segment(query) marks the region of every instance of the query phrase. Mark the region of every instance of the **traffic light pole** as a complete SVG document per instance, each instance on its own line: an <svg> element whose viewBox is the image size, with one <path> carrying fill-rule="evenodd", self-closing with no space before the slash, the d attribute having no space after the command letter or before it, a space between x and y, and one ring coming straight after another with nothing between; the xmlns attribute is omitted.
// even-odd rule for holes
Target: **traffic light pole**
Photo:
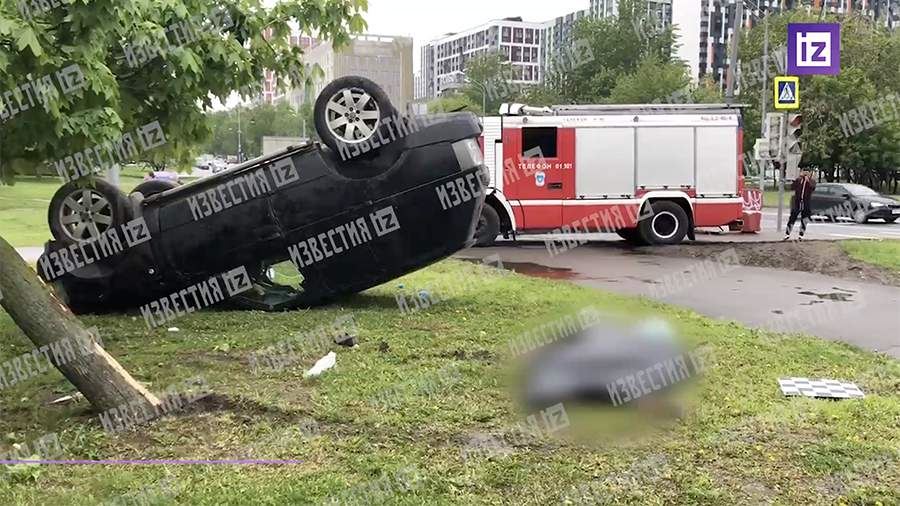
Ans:
<svg viewBox="0 0 900 506"><path fill-rule="evenodd" d="M765 139L766 133L766 127L765 123L767 99L766 98L769 90L767 73L769 62L768 55L769 43L768 14L769 10L767 6L764 16L764 26L763 73L760 112L761 110L761 137ZM760 173L760 191L765 192L765 178L766 170L770 162L761 160Z"/></svg>
<svg viewBox="0 0 900 506"><path fill-rule="evenodd" d="M781 155L779 160L774 163L778 174L779 184L779 204L777 218L777 231L781 232L783 229L784 199L785 195L786 159L785 155L787 142L786 143L787 127L787 119L785 116L785 120L781 122L781 133L779 142L782 143Z"/></svg>
<svg viewBox="0 0 900 506"><path fill-rule="evenodd" d="M785 164L778 160L775 165L779 175L779 205L777 219L777 231L781 232L783 229L784 197L785 197Z"/></svg>

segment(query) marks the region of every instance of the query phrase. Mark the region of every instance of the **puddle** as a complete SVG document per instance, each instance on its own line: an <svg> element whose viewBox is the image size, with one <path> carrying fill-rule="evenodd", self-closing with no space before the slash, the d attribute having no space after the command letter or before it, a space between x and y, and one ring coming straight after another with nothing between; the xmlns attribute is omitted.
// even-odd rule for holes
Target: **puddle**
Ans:
<svg viewBox="0 0 900 506"><path fill-rule="evenodd" d="M836 302L852 302L853 293L843 293L839 292L827 293L817 293L809 291L802 291L797 293L801 295L809 296L813 296L818 298L823 301L828 300Z"/></svg>
<svg viewBox="0 0 900 506"><path fill-rule="evenodd" d="M503 268L523 275L548 279L566 279L575 279L577 276L571 269L550 267L530 262L509 262L503 261ZM470 260L476 263L481 263L480 260Z"/></svg>

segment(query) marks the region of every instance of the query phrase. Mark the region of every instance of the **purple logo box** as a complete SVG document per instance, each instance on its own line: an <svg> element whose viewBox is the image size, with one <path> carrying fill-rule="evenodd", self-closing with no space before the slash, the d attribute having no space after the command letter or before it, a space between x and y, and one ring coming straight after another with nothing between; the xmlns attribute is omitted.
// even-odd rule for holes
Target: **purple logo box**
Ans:
<svg viewBox="0 0 900 506"><path fill-rule="evenodd" d="M840 23L789 23L788 28L788 42L787 53L788 67L787 71L788 75L837 75L840 71Z"/></svg>

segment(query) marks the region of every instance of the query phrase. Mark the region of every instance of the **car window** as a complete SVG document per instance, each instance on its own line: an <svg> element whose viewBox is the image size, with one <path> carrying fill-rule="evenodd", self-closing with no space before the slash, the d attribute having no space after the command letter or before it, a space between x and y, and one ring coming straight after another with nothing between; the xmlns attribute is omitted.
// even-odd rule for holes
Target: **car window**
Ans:
<svg viewBox="0 0 900 506"><path fill-rule="evenodd" d="M814 190L814 194L823 195L829 195L832 193L832 189L833 187L829 185L820 185Z"/></svg>
<svg viewBox="0 0 900 506"><path fill-rule="evenodd" d="M853 185L844 185L850 193L855 196L876 196L879 194L872 189L862 185L851 184Z"/></svg>

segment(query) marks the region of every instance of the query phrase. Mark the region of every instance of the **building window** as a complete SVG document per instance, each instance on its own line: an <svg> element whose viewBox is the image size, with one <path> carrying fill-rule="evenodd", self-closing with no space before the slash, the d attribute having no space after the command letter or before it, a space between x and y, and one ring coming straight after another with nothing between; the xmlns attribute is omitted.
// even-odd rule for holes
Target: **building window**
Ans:
<svg viewBox="0 0 900 506"><path fill-rule="evenodd" d="M557 127L522 127L522 156L530 158L557 158Z"/></svg>
<svg viewBox="0 0 900 506"><path fill-rule="evenodd" d="M512 61L515 62L521 62L522 60L522 48L518 46L513 46L512 49Z"/></svg>
<svg viewBox="0 0 900 506"><path fill-rule="evenodd" d="M515 28L513 32L513 42L516 43L522 43L523 41L523 29L521 28Z"/></svg>
<svg viewBox="0 0 900 506"><path fill-rule="evenodd" d="M533 47L532 49L531 47L531 61L533 62L537 62L539 61L538 56L538 49L537 47Z"/></svg>
<svg viewBox="0 0 900 506"><path fill-rule="evenodd" d="M532 29L525 29L524 39L525 43L530 44L532 44L534 39L533 34L534 36L534 30Z"/></svg>
<svg viewBox="0 0 900 506"><path fill-rule="evenodd" d="M532 81L533 79L533 67L531 66L528 66L524 67L524 80L528 81Z"/></svg>
<svg viewBox="0 0 900 506"><path fill-rule="evenodd" d="M511 40L511 28L509 27L503 27L502 30L502 42L510 42Z"/></svg>

